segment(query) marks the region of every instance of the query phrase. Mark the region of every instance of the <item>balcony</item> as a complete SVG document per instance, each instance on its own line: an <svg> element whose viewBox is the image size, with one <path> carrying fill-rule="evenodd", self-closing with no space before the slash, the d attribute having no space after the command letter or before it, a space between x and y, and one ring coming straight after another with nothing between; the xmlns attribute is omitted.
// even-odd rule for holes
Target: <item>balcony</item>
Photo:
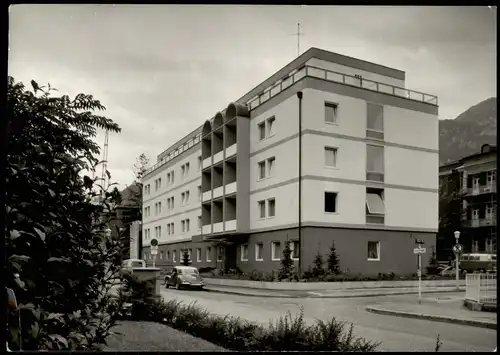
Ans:
<svg viewBox="0 0 500 355"><path fill-rule="evenodd" d="M496 185L492 184L488 184L486 185L477 185L467 189L466 192L467 196L475 196L479 195L492 193L496 193Z"/></svg>
<svg viewBox="0 0 500 355"><path fill-rule="evenodd" d="M496 216L486 216L485 218L481 219L476 219L468 220L464 221L464 227L471 228L476 228L492 226L496 226Z"/></svg>
<svg viewBox="0 0 500 355"><path fill-rule="evenodd" d="M213 233L219 233L223 232L224 224L223 222L218 222L220 223L214 223L213 226Z"/></svg>
<svg viewBox="0 0 500 355"><path fill-rule="evenodd" d="M225 231L236 231L237 227L236 220L232 220L230 221L226 221L225 224Z"/></svg>
<svg viewBox="0 0 500 355"><path fill-rule="evenodd" d="M225 194L227 195L235 193L237 189L237 182L233 182L229 184L227 184L225 190Z"/></svg>
<svg viewBox="0 0 500 355"><path fill-rule="evenodd" d="M205 234L211 234L212 232L212 225L210 224L208 225L206 225L202 226L202 233Z"/></svg>
<svg viewBox="0 0 500 355"><path fill-rule="evenodd" d="M246 103L250 111L253 110L261 105L287 88L305 77L313 77L328 81L339 83L346 85L359 87L368 90L388 94L411 100L430 104L438 106L438 100L437 96L427 94L416 91L382 83L337 72L307 65L298 70L293 70L287 78L265 89Z"/></svg>
<svg viewBox="0 0 500 355"><path fill-rule="evenodd" d="M213 198L215 199L221 197L223 194L223 186L222 186L215 188L213 191Z"/></svg>
<svg viewBox="0 0 500 355"><path fill-rule="evenodd" d="M234 144L226 148L226 158L228 158L236 154L237 152L237 144Z"/></svg>
<svg viewBox="0 0 500 355"><path fill-rule="evenodd" d="M207 191L203 193L202 196L202 200L203 202L207 201L211 199L211 191Z"/></svg>
<svg viewBox="0 0 500 355"><path fill-rule="evenodd" d="M209 157L205 159L204 159L202 163L202 168L204 169L210 167L212 163L212 159L213 158Z"/></svg>
<svg viewBox="0 0 500 355"><path fill-rule="evenodd" d="M217 153L213 156L213 163L214 165L222 161L223 159L223 151L221 151Z"/></svg>

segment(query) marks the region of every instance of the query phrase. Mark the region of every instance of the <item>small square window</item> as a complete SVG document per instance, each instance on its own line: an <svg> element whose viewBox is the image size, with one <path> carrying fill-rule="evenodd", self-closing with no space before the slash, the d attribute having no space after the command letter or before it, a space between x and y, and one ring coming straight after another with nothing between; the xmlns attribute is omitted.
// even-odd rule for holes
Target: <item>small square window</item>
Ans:
<svg viewBox="0 0 500 355"><path fill-rule="evenodd" d="M196 254L197 258L196 257L197 262L201 262L201 248L197 248L196 250Z"/></svg>
<svg viewBox="0 0 500 355"><path fill-rule="evenodd" d="M325 192L324 195L325 202L324 211L328 213L336 213L337 211L337 193L333 192Z"/></svg>
<svg viewBox="0 0 500 355"><path fill-rule="evenodd" d="M258 127L259 140L264 140L266 137L265 122L263 122L259 124Z"/></svg>
<svg viewBox="0 0 500 355"><path fill-rule="evenodd" d="M268 202L268 217L274 217L275 215L275 199L269 199Z"/></svg>
<svg viewBox="0 0 500 355"><path fill-rule="evenodd" d="M327 147L325 147L325 166L330 167L336 167L337 165L337 148Z"/></svg>
<svg viewBox="0 0 500 355"><path fill-rule="evenodd" d="M266 170L265 161L263 161L258 163L259 176L259 180L264 179L266 176Z"/></svg>
<svg viewBox="0 0 500 355"><path fill-rule="evenodd" d="M211 261L211 247L207 247L206 252L206 261L209 262Z"/></svg>
<svg viewBox="0 0 500 355"><path fill-rule="evenodd" d="M279 242L272 242L272 261L277 261L281 260L281 243Z"/></svg>
<svg viewBox="0 0 500 355"><path fill-rule="evenodd" d="M255 246L255 260L258 261L262 261L263 259L263 243L257 243Z"/></svg>
<svg viewBox="0 0 500 355"><path fill-rule="evenodd" d="M369 241L368 244L368 260L377 261L381 260L380 259L380 242L378 241Z"/></svg>
<svg viewBox="0 0 500 355"><path fill-rule="evenodd" d="M244 244L242 245L241 246L241 261L248 261L248 244Z"/></svg>
<svg viewBox="0 0 500 355"><path fill-rule="evenodd" d="M272 158L267 159L268 172L267 176L269 177L273 176L274 172L275 161L275 157L270 157Z"/></svg>
<svg viewBox="0 0 500 355"><path fill-rule="evenodd" d="M259 214L259 218L265 218L265 201L260 201L258 202Z"/></svg>
<svg viewBox="0 0 500 355"><path fill-rule="evenodd" d="M274 127L275 117L272 117L267 120L267 137L270 137L274 135Z"/></svg>
<svg viewBox="0 0 500 355"><path fill-rule="evenodd" d="M337 123L337 117L338 105L333 103L325 103L325 122L334 124Z"/></svg>

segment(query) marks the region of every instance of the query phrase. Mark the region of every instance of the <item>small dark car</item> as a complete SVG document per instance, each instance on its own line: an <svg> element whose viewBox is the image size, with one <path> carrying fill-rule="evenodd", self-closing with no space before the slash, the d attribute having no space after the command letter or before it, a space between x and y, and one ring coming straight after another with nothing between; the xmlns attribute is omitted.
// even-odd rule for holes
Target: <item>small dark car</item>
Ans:
<svg viewBox="0 0 500 355"><path fill-rule="evenodd" d="M203 280L199 274L199 270L195 267L187 266L177 266L172 268L172 271L170 275L166 275L164 280L166 288L173 287L177 289L186 288L195 288L202 289L205 285Z"/></svg>

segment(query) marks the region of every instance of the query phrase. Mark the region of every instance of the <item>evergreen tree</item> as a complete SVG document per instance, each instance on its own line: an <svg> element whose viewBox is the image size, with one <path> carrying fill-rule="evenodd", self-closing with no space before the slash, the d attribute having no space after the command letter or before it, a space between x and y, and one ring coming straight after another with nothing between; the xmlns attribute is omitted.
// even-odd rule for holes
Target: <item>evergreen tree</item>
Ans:
<svg viewBox="0 0 500 355"><path fill-rule="evenodd" d="M329 252L327 263L329 272L335 275L339 275L340 273L340 264L338 256L336 252L335 243L333 240L330 249L330 254Z"/></svg>
<svg viewBox="0 0 500 355"><path fill-rule="evenodd" d="M190 257L188 251L188 249L186 249L183 251L182 260L182 265L187 266L189 266L190 262Z"/></svg>
<svg viewBox="0 0 500 355"><path fill-rule="evenodd" d="M292 276L293 272L294 263L292 257L291 258L292 251L290 247L290 242L286 240L284 249L282 255L281 263L281 267L279 271L279 280L287 279L290 280Z"/></svg>
<svg viewBox="0 0 500 355"><path fill-rule="evenodd" d="M313 264L314 265L312 270L313 276L319 276L324 275L325 271L323 267L324 262L322 256L318 250L317 254L315 257Z"/></svg>

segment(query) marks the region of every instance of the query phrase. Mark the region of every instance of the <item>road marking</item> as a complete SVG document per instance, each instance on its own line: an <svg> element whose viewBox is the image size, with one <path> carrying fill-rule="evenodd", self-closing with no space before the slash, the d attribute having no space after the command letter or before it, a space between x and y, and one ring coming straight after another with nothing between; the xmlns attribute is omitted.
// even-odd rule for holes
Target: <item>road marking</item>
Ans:
<svg viewBox="0 0 500 355"><path fill-rule="evenodd" d="M309 294L317 296L322 296L322 294L314 292L308 292Z"/></svg>

